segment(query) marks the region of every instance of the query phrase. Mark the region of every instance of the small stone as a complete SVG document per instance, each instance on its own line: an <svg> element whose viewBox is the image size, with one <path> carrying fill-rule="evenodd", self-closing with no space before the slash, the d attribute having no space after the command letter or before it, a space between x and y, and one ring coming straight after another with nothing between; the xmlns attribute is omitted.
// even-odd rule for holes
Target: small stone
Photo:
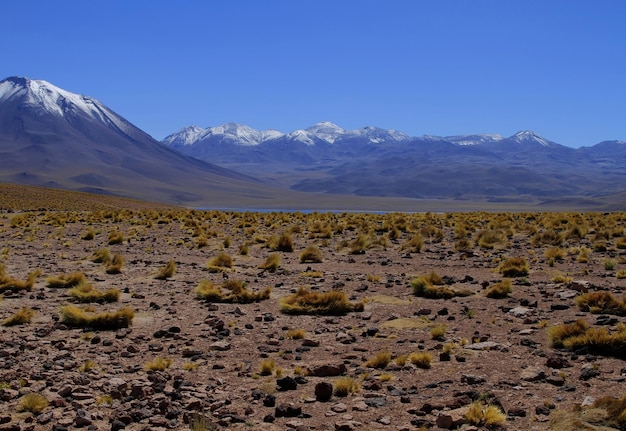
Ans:
<svg viewBox="0 0 626 431"><path fill-rule="evenodd" d="M298 385L297 384L295 380L291 377L287 376L277 379L277 382L276 380L278 390L281 391L296 390Z"/></svg>
<svg viewBox="0 0 626 431"><path fill-rule="evenodd" d="M318 401L322 402L326 402L330 400L332 396L333 392L333 385L328 382L318 382L315 387L315 396Z"/></svg>

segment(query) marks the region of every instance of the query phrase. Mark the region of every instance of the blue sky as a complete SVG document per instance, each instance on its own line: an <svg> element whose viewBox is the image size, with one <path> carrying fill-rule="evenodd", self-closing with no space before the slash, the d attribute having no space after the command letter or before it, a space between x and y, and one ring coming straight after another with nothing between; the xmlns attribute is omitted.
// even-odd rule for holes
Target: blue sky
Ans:
<svg viewBox="0 0 626 431"><path fill-rule="evenodd" d="M243 123L258 129L274 128L286 133L327 119L348 130L371 125L396 129L415 136L495 133L507 136L528 128L555 142L576 147L613 139L626 140L626 0L395 0L387 1L353 0L278 0L178 1L142 0L74 1L24 0L2 3L0 33L0 78L16 75L46 80L67 90L95 97L159 140L187 125L213 126L229 122Z"/></svg>

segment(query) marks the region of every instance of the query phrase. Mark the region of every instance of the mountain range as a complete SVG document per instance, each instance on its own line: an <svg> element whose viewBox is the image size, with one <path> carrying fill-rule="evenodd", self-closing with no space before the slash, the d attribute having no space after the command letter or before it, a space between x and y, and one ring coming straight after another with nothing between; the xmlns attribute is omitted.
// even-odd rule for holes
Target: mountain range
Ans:
<svg viewBox="0 0 626 431"><path fill-rule="evenodd" d="M452 136L429 136L411 137L401 132L370 127L354 130L345 130L330 122L320 122L306 129L284 134L274 130L258 131L246 126L233 123L210 128L188 127L165 138L162 143L187 155L234 169L245 169L246 173L294 190L366 196L398 196L416 198L461 199L507 201L525 201L571 197L594 197L610 195L626 190L626 142L610 141L576 149L553 142L531 131L521 131L509 137L491 134Z"/></svg>
<svg viewBox="0 0 626 431"><path fill-rule="evenodd" d="M44 81L13 77L0 81L0 182L34 185L110 194L189 206L328 209L337 205L360 207L405 202L409 198L483 202L546 203L575 202L578 207L624 208L626 189L626 142L610 141L576 149L558 144L529 131L519 132L509 138L497 135L429 136L412 137L398 131L370 127L354 130L345 130L330 122L320 122L306 129L285 133L274 130L260 131L235 123L210 128L187 127L159 142L95 99L66 91Z"/></svg>

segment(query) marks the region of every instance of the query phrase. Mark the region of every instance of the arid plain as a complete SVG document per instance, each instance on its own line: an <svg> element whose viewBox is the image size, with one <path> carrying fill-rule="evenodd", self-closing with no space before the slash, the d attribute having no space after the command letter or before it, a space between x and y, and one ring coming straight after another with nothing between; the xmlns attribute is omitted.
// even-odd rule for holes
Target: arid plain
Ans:
<svg viewBox="0 0 626 431"><path fill-rule="evenodd" d="M623 294L626 277L626 213L451 213L447 214L281 213L197 211L117 200L87 203L83 195L66 194L51 203L42 195L32 211L20 211L25 206L5 201L0 216L0 319L0 430L98 429L155 430L161 429L370 430L461 429L559 430L626 429L624 397L626 327Z"/></svg>

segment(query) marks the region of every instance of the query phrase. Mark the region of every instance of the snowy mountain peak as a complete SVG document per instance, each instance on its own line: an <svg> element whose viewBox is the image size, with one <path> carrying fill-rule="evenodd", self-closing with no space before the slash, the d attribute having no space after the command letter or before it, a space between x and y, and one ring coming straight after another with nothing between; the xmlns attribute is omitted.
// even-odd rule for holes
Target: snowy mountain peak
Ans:
<svg viewBox="0 0 626 431"><path fill-rule="evenodd" d="M329 143L334 143L334 141L346 131L330 121L323 121L317 123L310 127L304 131L315 135L319 138Z"/></svg>
<svg viewBox="0 0 626 431"><path fill-rule="evenodd" d="M532 131L522 131L518 132L509 139L511 139L519 143L537 143L543 146L550 146L551 142Z"/></svg>
<svg viewBox="0 0 626 431"><path fill-rule="evenodd" d="M29 79L24 77L10 77L0 82L0 101L14 102L29 109L38 110L53 114L64 119L81 117L86 117L91 120L95 120L108 126L114 126L127 134L132 127L128 122L95 99L67 91L53 85L46 81Z"/></svg>

